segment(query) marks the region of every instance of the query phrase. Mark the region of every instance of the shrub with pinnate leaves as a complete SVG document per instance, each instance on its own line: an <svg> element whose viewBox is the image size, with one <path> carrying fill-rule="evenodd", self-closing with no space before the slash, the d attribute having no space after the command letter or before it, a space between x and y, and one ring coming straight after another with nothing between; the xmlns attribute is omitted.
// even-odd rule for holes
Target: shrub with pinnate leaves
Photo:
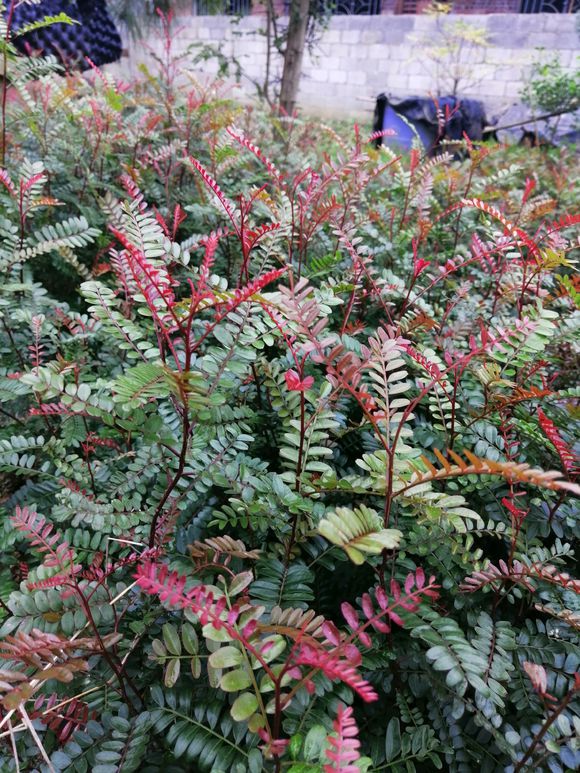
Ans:
<svg viewBox="0 0 580 773"><path fill-rule="evenodd" d="M577 388L564 366L577 356L578 286L573 270L578 218L571 211L574 175L564 149L544 155L468 144L464 160L376 150L359 129L343 137L327 126L239 107L219 89L178 79L177 63L128 87L98 72L65 80L19 59L14 83L20 94L7 113L7 158L1 181L0 310L0 469L2 515L0 574L0 768L4 771L319 771L564 771L578 768L578 581L572 576L578 511Z"/></svg>

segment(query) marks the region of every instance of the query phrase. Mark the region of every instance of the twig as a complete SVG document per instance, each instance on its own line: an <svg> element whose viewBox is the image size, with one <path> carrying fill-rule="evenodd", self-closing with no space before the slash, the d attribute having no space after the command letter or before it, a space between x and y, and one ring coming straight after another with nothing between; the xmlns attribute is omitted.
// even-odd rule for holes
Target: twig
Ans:
<svg viewBox="0 0 580 773"><path fill-rule="evenodd" d="M574 106L561 110L555 111L538 116L535 116L509 124L501 126L487 126L483 128L483 134L491 132L504 130L521 126L538 121L574 112L578 109L579 105L575 103Z"/></svg>

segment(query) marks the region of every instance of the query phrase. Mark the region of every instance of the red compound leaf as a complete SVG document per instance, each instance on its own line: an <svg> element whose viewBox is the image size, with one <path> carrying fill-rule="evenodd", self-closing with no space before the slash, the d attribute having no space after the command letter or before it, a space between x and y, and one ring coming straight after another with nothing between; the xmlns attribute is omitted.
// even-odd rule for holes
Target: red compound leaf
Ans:
<svg viewBox="0 0 580 773"><path fill-rule="evenodd" d="M150 559L139 566L136 575L138 585L149 594L158 595L161 600L179 608L190 608L198 617L201 625L210 624L216 631L225 628L233 639L242 640L241 636L233 627L239 615L238 609L234 606L228 611L227 620L222 616L227 602L225 596L215 598L213 592L203 585L196 586L186 592L185 587L188 578L169 571L166 564L159 566Z"/></svg>
<svg viewBox="0 0 580 773"><path fill-rule="evenodd" d="M210 233L205 242L205 254L200 269L200 290L206 287L210 275L210 271L213 264L220 237L220 231Z"/></svg>
<svg viewBox="0 0 580 773"><path fill-rule="evenodd" d="M16 506L15 514L11 519L15 528L25 534L30 542L40 553L45 555L45 566L52 567L59 567L63 576L71 576L77 568L73 564L73 553L68 543L62 539L61 534L53 532L53 525L47 522L43 516L34 511Z"/></svg>
<svg viewBox="0 0 580 773"><path fill-rule="evenodd" d="M575 215L567 214L558 220L551 223L548 228L547 233L553 233L562 229L576 225L580 224L580 213Z"/></svg>
<svg viewBox="0 0 580 773"><path fill-rule="evenodd" d="M280 229L281 224L275 221L274 223L264 224L253 230L247 231L244 232L244 241L247 252L251 251L266 234L271 233Z"/></svg>
<svg viewBox="0 0 580 773"><path fill-rule="evenodd" d="M88 704L75 698L64 703L57 694L53 694L46 699L46 696L41 696L35 701L34 708L30 715L33 719L38 718L45 726L54 732L60 744L65 744L76 730L83 729L86 725L90 718Z"/></svg>
<svg viewBox="0 0 580 773"><path fill-rule="evenodd" d="M232 203L221 190L218 184L214 179L198 160L191 156L189 159L191 163L199 173L207 186L214 194L221 204L233 225L236 232L239 232L237 221Z"/></svg>
<svg viewBox="0 0 580 773"><path fill-rule="evenodd" d="M445 379L437 363L430 361L425 355L414 348L411 344L407 344L404 348L406 353L419 365L424 369L431 378L434 383L438 383L444 390L448 387L448 383Z"/></svg>
<svg viewBox="0 0 580 773"><path fill-rule="evenodd" d="M228 314L235 310L240 304L251 299L255 295L259 294L266 286L282 276L286 271L285 267L280 269L275 269L265 273L253 280L243 287L235 290L218 317L218 319L222 319Z"/></svg>
<svg viewBox="0 0 580 773"><path fill-rule="evenodd" d="M266 728L259 728L257 732L263 743L261 747L265 757L280 757L284 754L289 743L289 740L285 739L276 739L272 738L271 733Z"/></svg>
<svg viewBox="0 0 580 773"><path fill-rule="evenodd" d="M527 247L531 255L535 256L539 255L539 247L523 230L512 223L498 210L488 203L475 198L473 199L464 199L460 206L478 209L484 212L502 224L507 234L516 240L516 242Z"/></svg>
<svg viewBox="0 0 580 773"><path fill-rule="evenodd" d="M17 661L26 665L40 669L47 663L54 664L61 662L73 663L72 668L78 670L87 670L86 664L81 664L75 653L81 649L95 650L95 641L91 639L83 639L69 640L50 633L34 628L28 633L20 630L14 636L8 635L0 644L0 660Z"/></svg>
<svg viewBox="0 0 580 773"><path fill-rule="evenodd" d="M61 401L56 403L51 403L41 404L37 406L32 406L29 410L29 415L34 416L55 416L59 415L63 416L82 415L87 413L83 411L72 411L69 406L65 406Z"/></svg>
<svg viewBox="0 0 580 773"><path fill-rule="evenodd" d="M496 588L501 584L511 583L520 585L532 593L537 589L533 580L540 580L580 595L580 580L575 579L565 572L560 572L556 566L537 562L532 564L525 564L515 559L510 566L504 560L500 560L497 565L490 564L483 570L477 571L466 577L459 587L462 592L473 593L489 585Z"/></svg>
<svg viewBox="0 0 580 773"><path fill-rule="evenodd" d="M346 602L341 605L341 611L348 625L356 635L361 643L367 647L371 646L371 639L367 631L369 627L380 633L389 633L391 629L391 622L403 627L403 621L397 612L397 608L412 612L418 608L420 602L425 598L438 598L438 593L435 578L431 577L427 585L425 574L422 568L418 568L414 573L409 573L406 579L403 592L398 582L392 580L390 584L390 597L381 586L374 587L374 595L379 608L377 610L369 593L364 593L361 599L362 621L356 610Z"/></svg>
<svg viewBox="0 0 580 773"><path fill-rule="evenodd" d="M380 138L396 136L396 131L392 129L385 129L379 130L374 132L369 135L366 141L368 144L373 142Z"/></svg>
<svg viewBox="0 0 580 773"><path fill-rule="evenodd" d="M21 194L27 193L34 185L42 181L46 180L46 172L42 172L32 176L26 181L22 180L20 183Z"/></svg>
<svg viewBox="0 0 580 773"><path fill-rule="evenodd" d="M323 766L324 773L356 773L360 769L351 763L356 762L360 757L359 751L360 743L357 737L358 733L358 728L354 719L352 707L340 706L337 716L333 724L334 733L328 737L329 747L326 751L326 756L331 762Z"/></svg>
<svg viewBox="0 0 580 773"><path fill-rule="evenodd" d="M378 696L370 684L360 676L352 662L351 651L349 657L345 658L333 651L329 651L303 643L298 653L295 664L299 666L307 666L312 669L321 670L331 681L339 681L350 687L364 702L371 702L377 700Z"/></svg>
<svg viewBox="0 0 580 773"><path fill-rule="evenodd" d="M121 176L121 183L133 201L136 203L140 213L145 214L147 210L147 206L144 200L144 196L135 182L129 175L125 174Z"/></svg>
<svg viewBox="0 0 580 773"><path fill-rule="evenodd" d="M561 460L562 464L568 475L572 477L577 475L578 471L578 458L574 452L561 437L555 425L545 414L540 407L537 412L539 423L544 433L556 450Z"/></svg>
<svg viewBox="0 0 580 773"><path fill-rule="evenodd" d="M314 379L312 376L308 376L301 380L299 375L295 370L291 369L285 373L286 384L290 392L291 391L305 392L308 389L314 385Z"/></svg>
<svg viewBox="0 0 580 773"><path fill-rule="evenodd" d="M233 139L241 145L249 150L267 169L273 179L279 184L282 182L282 175L272 161L264 155L258 147L232 127L228 127L226 130Z"/></svg>
<svg viewBox="0 0 580 773"><path fill-rule="evenodd" d="M174 311L175 297L173 290L175 283L164 265L155 265L120 232L111 226L111 231L125 248L124 257L138 291L143 296L152 315L167 339L170 328L175 325L179 326L179 321Z"/></svg>
<svg viewBox="0 0 580 773"><path fill-rule="evenodd" d="M16 189L12 180L8 172L4 169L0 169L0 183L3 184L10 194L14 196L16 195Z"/></svg>

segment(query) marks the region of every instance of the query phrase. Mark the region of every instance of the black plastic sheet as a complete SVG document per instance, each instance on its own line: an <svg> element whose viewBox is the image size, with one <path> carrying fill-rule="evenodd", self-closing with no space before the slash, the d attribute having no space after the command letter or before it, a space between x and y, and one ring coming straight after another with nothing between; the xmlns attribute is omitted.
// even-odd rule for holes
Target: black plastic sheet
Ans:
<svg viewBox="0 0 580 773"><path fill-rule="evenodd" d="M374 118L374 132L391 130L396 133L385 140L379 138L376 142L379 146L383 141L402 150L410 150L414 137L418 136L425 148L429 152L435 151L442 141L460 141L466 137L473 141L479 141L490 137L490 133L483 130L488 126L483 104L477 100L446 97L435 99L431 98L411 97L397 102L391 101L382 93L377 99Z"/></svg>
<svg viewBox="0 0 580 773"><path fill-rule="evenodd" d="M37 56L53 55L68 69L86 69L90 66L86 59L88 57L95 65L99 66L119 60L122 53L122 41L116 26L107 9L106 0L44 0L34 5L23 3L15 5L12 16L12 29L16 32L34 22L43 20L46 16L56 16L63 12L79 23L71 25L58 23L13 38L13 42L17 49L26 55ZM10 4L8 0L5 15L8 16Z"/></svg>

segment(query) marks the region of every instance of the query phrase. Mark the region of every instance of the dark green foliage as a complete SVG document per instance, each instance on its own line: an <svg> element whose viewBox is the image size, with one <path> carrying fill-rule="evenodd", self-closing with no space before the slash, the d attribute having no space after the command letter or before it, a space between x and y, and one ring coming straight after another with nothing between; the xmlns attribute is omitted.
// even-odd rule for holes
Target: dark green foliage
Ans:
<svg viewBox="0 0 580 773"><path fill-rule="evenodd" d="M466 147L464 159L399 157L364 142L359 129L341 138L324 125L239 107L221 90L177 80L177 64L125 90L108 77L59 79L50 65L20 60L9 54L19 101L6 115L9 144L0 189L0 398L0 636L0 770L57 771L224 771L383 771L568 771L578 766L578 581L573 578L578 517L578 391L571 376L577 356L578 294L574 273L573 159L563 150L544 155L512 149Z"/></svg>

